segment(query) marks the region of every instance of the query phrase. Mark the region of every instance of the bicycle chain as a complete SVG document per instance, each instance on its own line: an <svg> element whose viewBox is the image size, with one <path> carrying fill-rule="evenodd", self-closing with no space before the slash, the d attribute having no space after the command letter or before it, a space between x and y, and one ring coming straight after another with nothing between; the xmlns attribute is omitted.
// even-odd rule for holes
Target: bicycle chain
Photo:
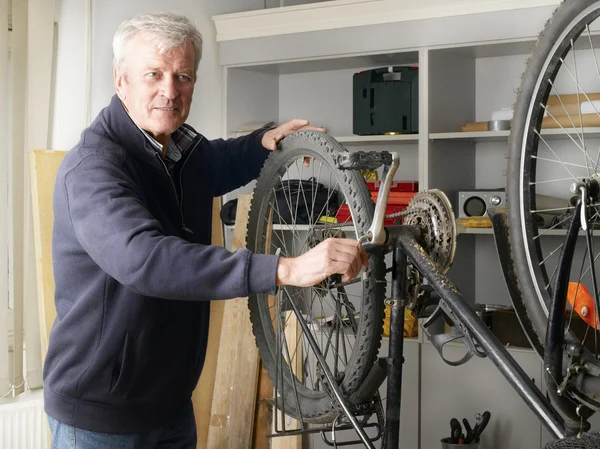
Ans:
<svg viewBox="0 0 600 449"><path fill-rule="evenodd" d="M385 215L385 219L399 218L400 217L407 215L412 212L407 209L407 210L396 212L391 214Z"/></svg>

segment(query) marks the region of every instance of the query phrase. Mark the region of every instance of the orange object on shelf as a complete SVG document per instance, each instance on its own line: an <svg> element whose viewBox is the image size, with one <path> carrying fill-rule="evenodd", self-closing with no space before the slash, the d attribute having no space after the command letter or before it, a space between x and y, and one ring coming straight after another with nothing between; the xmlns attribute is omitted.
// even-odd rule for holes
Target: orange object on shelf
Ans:
<svg viewBox="0 0 600 449"><path fill-rule="evenodd" d="M569 282L567 294L567 299L569 303L576 312L586 324L599 330L600 328L595 312L595 305L594 298L583 284L574 282ZM596 321L596 325L594 327L594 321Z"/></svg>

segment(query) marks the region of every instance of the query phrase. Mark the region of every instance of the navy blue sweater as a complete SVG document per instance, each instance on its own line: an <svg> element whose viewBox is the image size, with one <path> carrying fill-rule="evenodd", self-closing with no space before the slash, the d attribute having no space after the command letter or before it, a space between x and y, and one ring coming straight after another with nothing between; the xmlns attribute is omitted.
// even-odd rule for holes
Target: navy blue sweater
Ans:
<svg viewBox="0 0 600 449"><path fill-rule="evenodd" d="M269 152L260 145L264 129L238 139L208 141L200 135L175 167L171 176L147 139L132 121L116 96L84 132L78 145L67 153L58 173L54 194L53 260L57 317L50 334L49 347L44 367L44 391L46 412L57 420L73 426L99 432L132 433L160 426L190 398L199 378L205 357L208 333L210 300L231 298L275 291L277 256L253 255L244 249L232 253L223 248L211 246L212 199L256 179Z"/></svg>

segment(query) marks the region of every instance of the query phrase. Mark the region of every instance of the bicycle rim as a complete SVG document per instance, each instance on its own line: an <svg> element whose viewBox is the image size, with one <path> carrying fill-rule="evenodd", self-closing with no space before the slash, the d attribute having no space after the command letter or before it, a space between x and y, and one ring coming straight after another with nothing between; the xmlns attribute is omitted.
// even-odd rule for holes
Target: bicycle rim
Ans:
<svg viewBox="0 0 600 449"><path fill-rule="evenodd" d="M292 300L299 309L345 397L349 399L358 388L375 362L380 343L383 318L383 303L385 282L382 252L369 254L369 267L364 268L356 283L340 287L340 279L334 276L316 286L308 288L281 287L276 296L258 295L250 297L249 304L254 333L263 363L277 391L277 406L287 414L311 423L331 422L339 414L331 389L291 307ZM273 254L279 251L282 257L297 257L329 237L356 238L365 234L371 222L374 207L364 180L357 171L342 171L336 168L336 156L346 150L333 139L320 133L303 131L287 137L265 163L254 192L248 226L248 248L257 253ZM318 221L320 216L336 214L335 196L348 206L350 215L345 222ZM311 185L322 184L331 193L319 212L314 210L315 189ZM292 179L303 179L309 183L295 191L287 190L282 200L281 194ZM304 164L304 157L312 158L309 167ZM310 210L306 224L306 215L297 211ZM286 215L282 208L292 212Z"/></svg>
<svg viewBox="0 0 600 449"><path fill-rule="evenodd" d="M539 38L524 75L514 115L510 141L510 158L508 168L508 206L512 255L526 313L524 328L533 330L529 335L539 353L543 348L553 283L557 274L557 263L574 207L571 184L599 174L600 139L591 135L588 123L593 123L600 118L600 108L589 95L593 92L600 92L600 41L597 31L600 25L600 1L574 0L561 4ZM600 351L600 338L594 328L584 323L571 306L566 311L566 340L579 340L587 347L586 360L597 365L597 355ZM585 238L579 237L569 281L587 287L591 291L591 269ZM574 394L584 393L589 405L596 407L596 396L600 391L599 378L588 376L573 387ZM591 108L594 112L585 116L581 109ZM595 225L597 204L590 225ZM598 273L600 264L594 263L594 272ZM594 251L594 258L598 259L598 251Z"/></svg>

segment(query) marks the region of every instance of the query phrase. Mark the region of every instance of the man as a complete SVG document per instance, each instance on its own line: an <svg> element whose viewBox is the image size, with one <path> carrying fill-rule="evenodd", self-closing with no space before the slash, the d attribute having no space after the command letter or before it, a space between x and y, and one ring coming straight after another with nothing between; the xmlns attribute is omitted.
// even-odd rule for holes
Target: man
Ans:
<svg viewBox="0 0 600 449"><path fill-rule="evenodd" d="M330 239L294 260L252 253L245 249L232 253L223 248L211 246L211 200L256 178L266 157L280 139L299 129L311 128L306 120L293 120L271 130L259 130L239 139L209 141L184 122L189 114L202 44L201 35L185 17L162 13L136 16L120 25L113 41L115 97L83 133L79 144L67 154L57 176L54 198L53 258L56 288L55 297L57 317L51 333L44 375L45 406L53 436L53 448L114 448L195 447L196 433L191 398L202 368L206 350L210 301L275 291L278 285L311 286L338 272L347 280L356 276L367 259L354 240Z"/></svg>

